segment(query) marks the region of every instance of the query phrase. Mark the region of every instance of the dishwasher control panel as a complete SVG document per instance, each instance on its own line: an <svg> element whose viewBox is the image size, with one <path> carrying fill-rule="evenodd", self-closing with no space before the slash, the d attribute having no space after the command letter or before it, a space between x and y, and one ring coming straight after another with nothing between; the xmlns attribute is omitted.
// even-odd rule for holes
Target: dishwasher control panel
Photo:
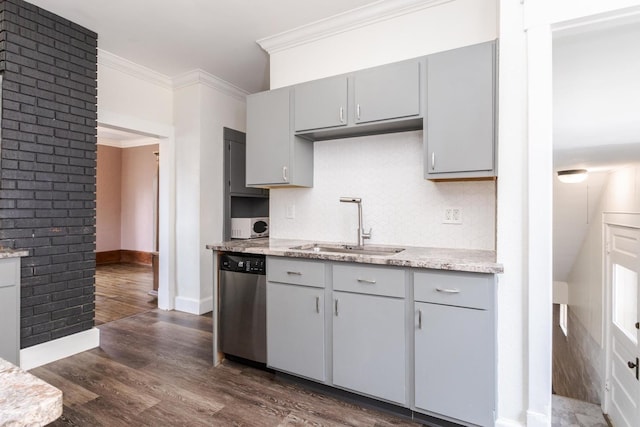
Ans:
<svg viewBox="0 0 640 427"><path fill-rule="evenodd" d="M241 272L245 273L262 275L266 275L266 265L265 256L240 254L222 254L220 257L220 270L225 271Z"/></svg>

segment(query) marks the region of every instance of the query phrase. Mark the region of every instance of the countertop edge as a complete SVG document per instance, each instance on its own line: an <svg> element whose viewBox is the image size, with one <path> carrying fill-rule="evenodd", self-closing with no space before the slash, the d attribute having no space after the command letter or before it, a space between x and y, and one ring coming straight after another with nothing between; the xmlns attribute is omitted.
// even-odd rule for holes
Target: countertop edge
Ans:
<svg viewBox="0 0 640 427"><path fill-rule="evenodd" d="M490 274L500 274L505 271L501 263L468 260L464 258L430 256L403 256L399 254L390 256L372 255L340 254L324 252L313 252L291 249L283 247L270 247L268 239L261 239L253 244L252 240L244 240L236 242L224 242L216 244L207 244L206 248L213 251L242 253L319 260L360 263L401 267L431 269ZM420 248L413 247L414 252L422 250L436 252L440 250L444 252L458 251L454 249Z"/></svg>

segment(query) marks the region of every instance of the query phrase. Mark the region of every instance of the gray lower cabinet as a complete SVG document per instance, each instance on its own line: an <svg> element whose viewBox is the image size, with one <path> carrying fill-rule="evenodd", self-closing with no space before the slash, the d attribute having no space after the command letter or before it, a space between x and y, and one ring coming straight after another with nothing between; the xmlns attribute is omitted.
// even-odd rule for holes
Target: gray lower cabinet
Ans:
<svg viewBox="0 0 640 427"><path fill-rule="evenodd" d="M495 176L496 105L496 42L489 42L437 53L427 56L426 86L426 113L424 127L425 148L424 153L425 178L432 179L486 177Z"/></svg>
<svg viewBox="0 0 640 427"><path fill-rule="evenodd" d="M291 100L291 88L283 88L254 94L247 97L246 183L247 186L262 187L289 186L312 186L313 178L313 148L312 143L301 138L293 135Z"/></svg>
<svg viewBox="0 0 640 427"><path fill-rule="evenodd" d="M270 367L308 378L324 382L326 378L325 372L324 325L324 289L268 282L267 287L267 363Z"/></svg>
<svg viewBox="0 0 640 427"><path fill-rule="evenodd" d="M324 280L325 263L276 257L267 257L267 365L273 368L308 378L324 382L326 378L325 367L325 351Z"/></svg>
<svg viewBox="0 0 640 427"><path fill-rule="evenodd" d="M493 302L493 275L453 272L438 272L414 273L415 321L415 406L418 411L442 415L482 426L494 426L495 392L495 342Z"/></svg>
<svg viewBox="0 0 640 427"><path fill-rule="evenodd" d="M348 76L338 76L318 80L294 86L294 109L295 131L301 131L326 128L330 127L345 126L347 122Z"/></svg>
<svg viewBox="0 0 640 427"><path fill-rule="evenodd" d="M19 357L20 343L19 339L20 299L20 258L6 258L0 260L0 358L4 359L16 365L19 365Z"/></svg>
<svg viewBox="0 0 640 427"><path fill-rule="evenodd" d="M406 404L405 381L405 345L404 300L374 295L366 295L343 292L334 292L333 345L333 383L338 386L361 393L403 405Z"/></svg>
<svg viewBox="0 0 640 427"><path fill-rule="evenodd" d="M420 114L420 61L415 59L372 68L354 73L354 94L355 104L354 109L355 123L363 123L412 116Z"/></svg>

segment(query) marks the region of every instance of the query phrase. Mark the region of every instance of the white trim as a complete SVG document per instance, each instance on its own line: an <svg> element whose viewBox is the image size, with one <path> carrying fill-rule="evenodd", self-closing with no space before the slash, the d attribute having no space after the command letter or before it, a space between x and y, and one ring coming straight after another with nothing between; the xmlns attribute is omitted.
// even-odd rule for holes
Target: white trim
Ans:
<svg viewBox="0 0 640 427"><path fill-rule="evenodd" d="M495 427L525 427L525 424L515 420L503 418L498 418L495 423Z"/></svg>
<svg viewBox="0 0 640 427"><path fill-rule="evenodd" d="M547 427L551 425L551 416L546 414L536 412L529 410L527 413L527 420L526 427Z"/></svg>
<svg viewBox="0 0 640 427"><path fill-rule="evenodd" d="M131 148L150 145L159 144L159 138L150 137L144 138L132 140L124 140L120 141L104 138L97 138L97 144L100 145L108 146L125 149L126 148Z"/></svg>
<svg viewBox="0 0 640 427"><path fill-rule="evenodd" d="M603 212L603 223L610 225L615 225L634 228L640 228L640 213L634 212Z"/></svg>
<svg viewBox="0 0 640 427"><path fill-rule="evenodd" d="M104 50L98 48L98 64L111 68L137 78L157 85L166 89L172 89L172 80L167 76L160 73Z"/></svg>
<svg viewBox="0 0 640 427"><path fill-rule="evenodd" d="M326 38L342 33L407 14L453 1L454 0L397 0L393 1L379 1L305 25L271 36L256 40L260 47L270 54L294 47L303 44Z"/></svg>
<svg viewBox="0 0 640 427"><path fill-rule="evenodd" d="M92 329L50 341L20 350L20 367L25 370L29 370L91 349L95 348L100 346L100 330L94 327Z"/></svg>
<svg viewBox="0 0 640 427"><path fill-rule="evenodd" d="M208 297L204 299L197 299L185 297L177 296L175 299L175 310L193 314L199 315L213 311L213 297Z"/></svg>
<svg viewBox="0 0 640 427"><path fill-rule="evenodd" d="M245 101L248 94L248 92L240 88L201 69L196 69L177 76L172 79L174 91L180 89L196 84L201 84L209 87L222 93L233 97L241 101Z"/></svg>

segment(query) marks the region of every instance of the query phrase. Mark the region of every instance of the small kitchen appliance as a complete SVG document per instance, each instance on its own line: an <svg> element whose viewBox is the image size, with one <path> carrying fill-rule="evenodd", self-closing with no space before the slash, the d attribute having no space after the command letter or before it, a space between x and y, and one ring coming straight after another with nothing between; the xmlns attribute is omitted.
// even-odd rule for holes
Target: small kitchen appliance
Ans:
<svg viewBox="0 0 640 427"><path fill-rule="evenodd" d="M231 239L247 239L263 237L267 237L269 234L269 217L256 217L252 218L231 218Z"/></svg>

